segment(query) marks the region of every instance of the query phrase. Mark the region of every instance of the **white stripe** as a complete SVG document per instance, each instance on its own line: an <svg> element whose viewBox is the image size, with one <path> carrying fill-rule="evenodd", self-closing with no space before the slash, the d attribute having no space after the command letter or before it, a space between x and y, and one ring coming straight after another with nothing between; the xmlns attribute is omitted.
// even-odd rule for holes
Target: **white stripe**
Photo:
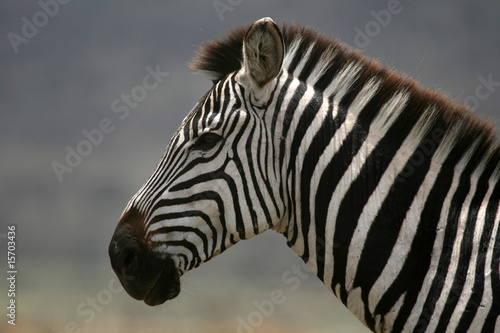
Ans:
<svg viewBox="0 0 500 333"><path fill-rule="evenodd" d="M366 203L360 216L349 246L345 279L347 292L351 289L358 267L359 263L370 228L378 213L381 206L388 194L397 176L403 169L409 159L417 148L426 133L432 122L430 118L420 117L419 121L414 126L404 141L382 176L376 188ZM355 166L360 169L371 152L386 134L388 130L398 117L407 103L396 103L392 100L386 105L388 115L383 117L377 117L370 128L368 137L351 164L351 170ZM376 303L382 296L381 290L373 288L370 293L372 302L369 302L370 310L373 313ZM395 98L397 102L401 98ZM394 270L391 276L394 277Z"/></svg>
<svg viewBox="0 0 500 333"><path fill-rule="evenodd" d="M311 178L311 184L310 193L317 193L320 180L325 168L341 146L344 140L351 131L356 121L348 114L350 121L346 122L338 129L336 134L330 141L320 157ZM323 92L323 97L328 98L334 93L332 116L334 120L338 114L339 102L349 90L357 77L361 67L352 62L341 71ZM333 274L333 263L331 255L326 254L324 259L325 271L325 277L324 282L331 290L331 281ZM331 223L327 221L325 238L324 240L326 251L332 250L334 245L333 242L333 235L335 226L335 222ZM315 218L315 205L314 200L315 196L311 194L309 205L310 205L311 219L312 224L314 224ZM309 236L310 241L314 239L315 230L313 226ZM328 108L330 104L324 103L324 107Z"/></svg>
<svg viewBox="0 0 500 333"><path fill-rule="evenodd" d="M327 97L333 95L339 102L349 90L358 77L362 67L358 63L351 62L340 72L336 75L329 85L327 86L323 92L323 95Z"/></svg>
<svg viewBox="0 0 500 333"><path fill-rule="evenodd" d="M289 46L286 51L283 62L283 66L281 66L285 69L288 69L295 56L295 55L298 50L300 43L300 39L295 39Z"/></svg>
<svg viewBox="0 0 500 333"><path fill-rule="evenodd" d="M308 128L304 136L298 151L298 156L305 157L306 153L309 149L317 149L314 147L310 147L315 135L328 114L328 109L329 103L328 99L324 98L323 97L321 109L316 114L314 119ZM309 198L310 218L311 223L310 224L308 236L309 244L308 250L309 252L309 258L306 264L315 273L317 273L316 252L316 237L315 218L314 199L315 197L314 192L310 192ZM300 177L296 177L296 188L300 190ZM302 164L298 170L303 170L303 164L309 163L309 161L301 161ZM312 179L311 184L312 186Z"/></svg>
<svg viewBox="0 0 500 333"><path fill-rule="evenodd" d="M354 179L360 170L348 170L344 175L335 190L329 203L325 229L325 273L324 282L329 288L334 274L333 259L333 252L334 246L333 241L338 209L341 201L348 189L351 181L350 176ZM344 122L330 142L328 147L320 158L318 165L327 165L323 163L331 160L341 147L344 140L353 129L356 122L358 112L357 108L363 108L373 96L376 92L380 82L372 81L366 84L348 109L346 121ZM313 177L319 180L321 176L318 171L318 174L313 174Z"/></svg>
<svg viewBox="0 0 500 333"><path fill-rule="evenodd" d="M296 205L295 210L297 214L295 217L291 216L291 219L295 218L292 225L296 225L297 227L296 243L292 247L295 252L300 256L302 256L304 252L304 238L302 231L300 220L300 213L301 209L300 204L301 202L300 183L297 183L300 178L298 174L295 179L290 179L291 174L286 181L290 189L293 181L296 183L296 189L295 198L292 199ZM307 86L306 90L298 104L294 112L294 116L290 125L289 133L295 133L302 114L312 98L315 92L313 88L309 86ZM301 170L300 160L289 161L296 164L292 167L296 170ZM287 145L285 149L289 152L291 148L292 140L287 140ZM284 168L282 172L285 176L288 172L288 166L284 162ZM294 235L290 232L289 239ZM284 158L289 160L289 156ZM296 78L294 81L298 81Z"/></svg>
<svg viewBox="0 0 500 333"><path fill-rule="evenodd" d="M485 278L483 294L480 305L476 314L470 327L470 332L479 332L481 329L491 308L493 291L492 286L492 272L491 268L496 237L498 235L500 223L500 208L497 208L497 212L495 218L492 233L489 242L488 241L487 254L485 260L484 276ZM500 170L500 163L489 182L490 189L494 189L498 182L498 173ZM500 332L500 319L497 319L497 324L495 328L495 332Z"/></svg>
<svg viewBox="0 0 500 333"><path fill-rule="evenodd" d="M362 323L366 325L364 309L365 309L363 302L360 302L362 291L360 287L359 287L352 289L349 294L347 299L346 306Z"/></svg>
<svg viewBox="0 0 500 333"><path fill-rule="evenodd" d="M306 52L302 56L302 57L299 62L294 71L293 74L294 77L298 78L304 67L310 57L310 54L315 44L316 43L311 43L308 48Z"/></svg>
<svg viewBox="0 0 500 333"><path fill-rule="evenodd" d="M288 106L296 90L300 83L300 81L296 79L292 79L289 85L287 86L280 109L282 110L286 110L285 103ZM278 97L281 93L285 82L291 77L288 72L284 72L282 76L278 85L280 89L279 93L275 94L275 98L272 102L268 109L271 110L275 110ZM284 139L283 128L278 124L282 124L284 121L284 111L278 112L276 131L275 137L277 138ZM286 182L285 176L287 175L283 173L283 170L279 170L279 166L278 159L276 159L274 165L274 169L273 171L276 177L282 177L282 182ZM274 113L272 112L266 112L265 114L266 118L265 123L272 124ZM282 140L272 140L271 144L274 144L274 151L279 152L281 148L280 147ZM278 230L282 232L281 228ZM286 230L286 224L284 227Z"/></svg>
<svg viewBox="0 0 500 333"><path fill-rule="evenodd" d="M169 255L174 261L176 268L180 271L181 275L185 273L189 268L190 263L193 261L193 254L190 250L183 246L177 245L175 246L171 244L164 244L154 248L151 250L160 256L164 257ZM183 259L181 255L185 255L187 257L187 261Z"/></svg>
<svg viewBox="0 0 500 333"><path fill-rule="evenodd" d="M322 53L320 58L317 62L314 68L311 72L307 80L308 84L313 85L315 85L324 74L329 68L336 53L331 49L327 49Z"/></svg>
<svg viewBox="0 0 500 333"><path fill-rule="evenodd" d="M369 301L369 310L373 313L383 294L387 291L391 284L397 276L407 257L412 245L418 226L418 222L427 198L435 182L441 166L432 164L423 182L408 211L400 229L396 243L386 264L386 265L370 291L368 299ZM391 319L385 319L392 323L396 319L397 313L393 313L390 317L394 317Z"/></svg>
<svg viewBox="0 0 500 333"><path fill-rule="evenodd" d="M471 260L467 272L466 280L459 300L450 319L450 323L448 328L450 331L454 331L458 324L468 302L471 297L476 275L476 270L477 258L479 251L480 241L484 227L486 216L486 209L490 198L494 188L490 179L488 184L489 186L488 190L482 202L475 221L475 227L473 237L473 246L471 254ZM485 158L481 164L476 169L472 177L479 179L486 166L489 159Z"/></svg>
<svg viewBox="0 0 500 333"><path fill-rule="evenodd" d="M342 145L342 143L353 128L355 121L351 121L343 124L337 131L334 136L330 141L327 147L320 157L316 167L311 178L311 193L318 193L318 187L325 168ZM324 274L324 283L333 292L331 284L333 276L334 267L333 266L333 253L334 243L333 243L335 227L335 220L327 219L325 229L324 244L325 242ZM311 221L315 221L315 205L313 200L314 196L311 195L310 200L310 204L312 215ZM338 102L334 99L333 114L334 118L338 112ZM337 209L337 207L332 208L332 204L331 201L328 210ZM337 289L341 286L337 285ZM338 292L335 294L339 295Z"/></svg>
<svg viewBox="0 0 500 333"><path fill-rule="evenodd" d="M378 90L380 86L381 82L378 78L371 78L366 82L361 90L358 94L355 99L349 107L347 112L348 114L357 118L366 105L371 100ZM379 112L384 112L384 110L380 110ZM338 96L334 97L338 99Z"/></svg>
<svg viewBox="0 0 500 333"><path fill-rule="evenodd" d="M476 191L477 183L477 178L472 178L469 191L463 203L459 218L457 222L458 223L452 251L450 263L445 279L444 285L438 300L432 317L427 328L427 332L434 332L438 324L443 311L450 297L461 297L457 294L457 290L451 290L455 277L456 272L458 268L458 263L460 255L460 249L462 242L466 225L468 213L470 208L472 199Z"/></svg>
<svg viewBox="0 0 500 333"><path fill-rule="evenodd" d="M451 201L458 187L460 179L460 173L455 172L452 181L448 194L443 202L443 206L438 224L436 230L436 236L431 257L431 263L428 271L426 275L416 302L409 317L403 329L404 332L410 331L414 327L420 323L417 322L423 310L424 320L430 320L432 313L428 313L428 309L423 309L426 299L427 298L433 281L435 277L443 246L445 229L449 212L448 207L450 207Z"/></svg>
<svg viewBox="0 0 500 333"><path fill-rule="evenodd" d="M332 82L327 89L322 93L325 98L336 92L334 102L334 113L332 117L336 117L338 109L338 103L348 91L357 77L361 67L351 62ZM330 143L321 156L317 165L322 166L326 165L340 147L340 145L352 128L355 122L355 118L344 132L340 128L335 137L331 139ZM284 100L290 102L301 81L294 79L289 86ZM313 174L313 178L317 181L311 181L311 193L316 193L314 187L319 186L319 180L323 171L321 168L316 168ZM298 46L299 42L294 42L290 49L290 55L287 54L285 62L288 67ZM291 134L296 129L297 121L291 125L289 131ZM299 244L296 250L299 255L303 254ZM295 120L300 119L300 114L297 114L299 110L294 115ZM285 169L281 171L281 175L286 175L286 164ZM290 187L291 179L284 179ZM293 233L289 233L289 239L293 238ZM328 105L324 103L322 107L327 109ZM283 76L282 83L288 79ZM283 121L283 119L279 119L278 122ZM290 225L298 221L293 221ZM331 242L327 237L327 242ZM335 149L329 149L335 146ZM341 137L337 137L340 133ZM281 225L278 229L281 230ZM337 146L333 143L336 142Z"/></svg>
<svg viewBox="0 0 500 333"><path fill-rule="evenodd" d="M381 322L382 316L378 314L374 316L375 320L375 329L381 332L387 331L387 327L390 326L388 323L394 323L395 320L404 302L406 296L406 292L399 297L399 298L392 307L383 318L384 320L383 319L384 326L381 326Z"/></svg>

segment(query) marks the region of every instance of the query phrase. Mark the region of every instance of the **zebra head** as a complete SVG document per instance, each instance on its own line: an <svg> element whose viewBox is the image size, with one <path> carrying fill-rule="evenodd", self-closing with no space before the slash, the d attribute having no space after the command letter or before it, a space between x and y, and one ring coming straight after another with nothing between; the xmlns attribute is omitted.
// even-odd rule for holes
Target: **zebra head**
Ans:
<svg viewBox="0 0 500 333"><path fill-rule="evenodd" d="M109 246L109 252L112 266L125 289L131 296L150 305L157 305L177 296L180 290L180 276L185 272L212 258L240 240L248 238L271 228L278 228L284 211L280 193L280 182L275 161L277 153L271 129L273 98L281 73L284 54L284 43L280 28L269 18L264 18L254 23L246 32L237 59L238 67L232 72L216 79L212 88L198 103L186 118L171 140L162 159L151 177L130 201L119 221Z"/></svg>

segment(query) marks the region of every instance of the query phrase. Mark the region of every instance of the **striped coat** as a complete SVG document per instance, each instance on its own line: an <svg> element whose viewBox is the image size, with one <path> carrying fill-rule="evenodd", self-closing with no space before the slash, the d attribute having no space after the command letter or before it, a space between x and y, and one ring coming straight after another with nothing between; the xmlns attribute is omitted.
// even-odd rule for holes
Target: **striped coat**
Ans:
<svg viewBox="0 0 500 333"><path fill-rule="evenodd" d="M174 135L156 171L128 204L111 241L109 250L113 268L130 295L153 306L176 296L180 290L180 276L238 242L269 229L282 233L290 246L337 297L370 329L376 332L491 332L500 329L500 208L500 149L491 125L471 114L465 107L422 87L415 82L306 27L288 26L279 27L268 17L251 25L233 30L225 39L204 44L191 66L210 75L215 84L191 112Z"/></svg>

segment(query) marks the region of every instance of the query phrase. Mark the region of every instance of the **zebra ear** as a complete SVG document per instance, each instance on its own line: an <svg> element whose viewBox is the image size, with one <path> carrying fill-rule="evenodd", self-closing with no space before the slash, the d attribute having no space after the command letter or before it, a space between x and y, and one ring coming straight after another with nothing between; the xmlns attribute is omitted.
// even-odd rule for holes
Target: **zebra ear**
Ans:
<svg viewBox="0 0 500 333"><path fill-rule="evenodd" d="M284 43L282 34L276 23L271 18L267 17L254 22L246 33L243 44L243 67L238 76L239 83L244 86L251 89L252 92L261 95L264 91L267 85L280 73L283 61L284 53Z"/></svg>

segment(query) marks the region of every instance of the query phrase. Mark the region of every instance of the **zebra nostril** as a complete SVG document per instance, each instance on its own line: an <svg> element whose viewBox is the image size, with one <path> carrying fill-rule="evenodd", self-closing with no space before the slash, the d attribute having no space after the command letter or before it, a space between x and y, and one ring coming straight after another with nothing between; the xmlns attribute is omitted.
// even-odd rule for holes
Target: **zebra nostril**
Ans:
<svg viewBox="0 0 500 333"><path fill-rule="evenodd" d="M118 229L115 233L109 247L109 255L111 260L111 264L116 273L121 277L127 280L133 279L136 274L140 271L140 267L142 264L142 254L141 245L125 231L122 229Z"/></svg>
<svg viewBox="0 0 500 333"><path fill-rule="evenodd" d="M125 211L121 218L119 223L116 228L109 246L109 253L111 261L111 265L117 274L130 279L139 273L140 269L143 265L143 261L147 251L143 243L144 237L143 221L144 217L140 212L133 208Z"/></svg>
<svg viewBox="0 0 500 333"><path fill-rule="evenodd" d="M133 249L126 249L122 255L121 265L122 269L126 271L129 274L133 274L137 272L138 264L137 256L137 252Z"/></svg>
<svg viewBox="0 0 500 333"><path fill-rule="evenodd" d="M124 267L128 267L132 262L136 260L136 255L134 251L127 251L129 252L124 255L123 264Z"/></svg>

